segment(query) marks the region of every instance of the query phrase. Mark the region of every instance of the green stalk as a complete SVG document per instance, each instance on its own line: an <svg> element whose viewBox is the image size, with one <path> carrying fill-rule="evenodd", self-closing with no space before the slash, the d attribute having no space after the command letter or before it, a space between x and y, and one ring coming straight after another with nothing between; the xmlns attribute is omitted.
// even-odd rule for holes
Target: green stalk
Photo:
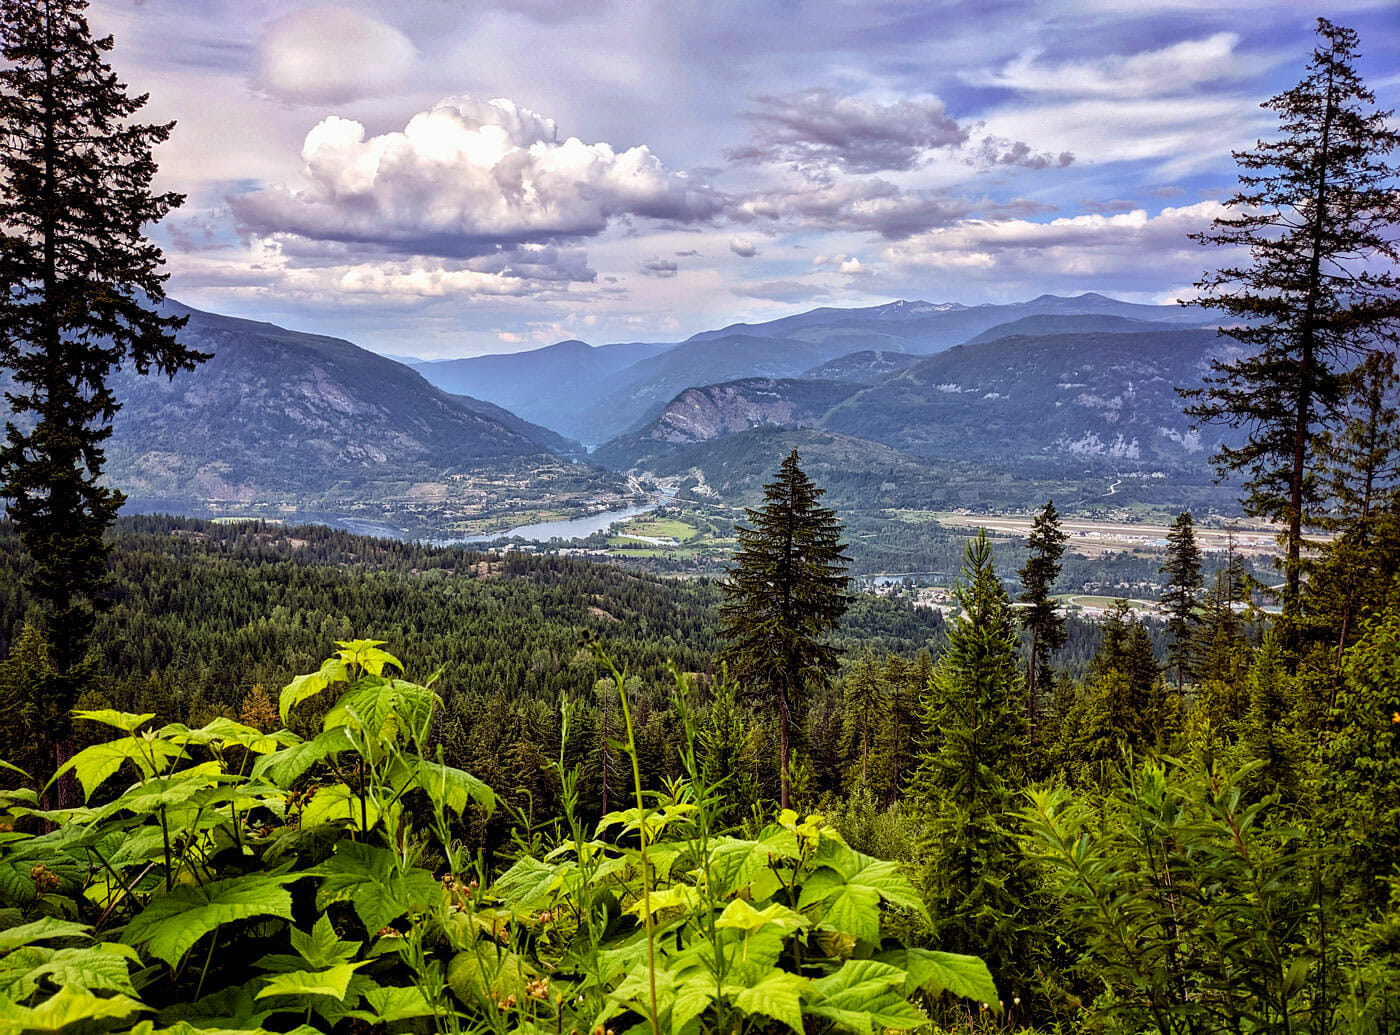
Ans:
<svg viewBox="0 0 1400 1035"><path fill-rule="evenodd" d="M634 727L626 693L624 675L604 657L603 659L611 670L619 693L627 738L627 752L631 761L635 796L638 808L641 869L642 874L643 911L647 944L650 1009L649 1019L654 1035L660 1035L659 1020L657 1005L654 924L649 904L650 878L647 850L648 842L646 823L647 815L641 783L639 761L635 743Z"/></svg>

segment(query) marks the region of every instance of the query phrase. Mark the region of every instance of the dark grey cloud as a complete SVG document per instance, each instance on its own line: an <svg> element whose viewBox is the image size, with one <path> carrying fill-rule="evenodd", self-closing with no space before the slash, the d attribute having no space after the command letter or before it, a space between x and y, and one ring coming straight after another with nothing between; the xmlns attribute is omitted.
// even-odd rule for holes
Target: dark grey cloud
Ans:
<svg viewBox="0 0 1400 1035"><path fill-rule="evenodd" d="M669 259L653 258L643 262L640 267L640 272L645 276L660 278L670 278L676 276L679 268L677 263Z"/></svg>
<svg viewBox="0 0 1400 1035"><path fill-rule="evenodd" d="M739 237L734 237L730 243L730 251L743 258L753 258L757 253L757 247L753 242L745 238Z"/></svg>
<svg viewBox="0 0 1400 1035"><path fill-rule="evenodd" d="M1130 212L1142 207L1140 203L1131 200L1119 199L1102 200L1089 198L1081 199L1080 206L1085 212L1108 213L1117 213Z"/></svg>
<svg viewBox="0 0 1400 1035"><path fill-rule="evenodd" d="M926 190L905 190L890 182L877 178L867 180L841 179L825 186L813 184L776 189L756 195L742 202L731 211L732 218L740 222L768 221L795 224L806 229L846 230L874 232L893 240L936 227L949 225L972 214L979 206L974 200Z"/></svg>
<svg viewBox="0 0 1400 1035"><path fill-rule="evenodd" d="M983 139L976 152L976 162L988 166L1017 166L1032 169L1063 168L1074 163L1074 155L1067 150L1057 154L1035 150L1023 141L1012 141L996 137L988 136Z"/></svg>
<svg viewBox="0 0 1400 1035"><path fill-rule="evenodd" d="M817 87L794 95L755 97L756 109L743 114L756 127L752 143L728 152L734 161L835 166L851 172L870 173L886 170L907 170L920 164L929 150L961 146L969 133L946 113L942 100L932 97L915 98L884 105Z"/></svg>

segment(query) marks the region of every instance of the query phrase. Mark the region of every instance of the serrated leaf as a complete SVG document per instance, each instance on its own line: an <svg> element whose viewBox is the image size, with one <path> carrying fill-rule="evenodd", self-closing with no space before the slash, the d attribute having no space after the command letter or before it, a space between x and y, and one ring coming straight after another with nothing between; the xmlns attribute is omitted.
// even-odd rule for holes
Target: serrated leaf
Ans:
<svg viewBox="0 0 1400 1035"><path fill-rule="evenodd" d="M404 680L370 675L359 680L338 699L324 718L324 727L327 731L344 725L377 740L398 741L409 733L423 728L437 700L436 695L429 689Z"/></svg>
<svg viewBox="0 0 1400 1035"><path fill-rule="evenodd" d="M908 948L882 953L875 957L906 972L908 976L904 992L911 995L917 988L934 995L946 990L955 995L995 1005L999 1000L999 994L986 964L980 959L973 956L915 948Z"/></svg>
<svg viewBox="0 0 1400 1035"><path fill-rule="evenodd" d="M453 993L465 1004L472 1004L477 997L493 1002L512 994L524 998L526 983L533 979L534 973L526 961L517 954L503 950L499 952L489 947L478 947L457 953L448 965L446 980Z"/></svg>
<svg viewBox="0 0 1400 1035"><path fill-rule="evenodd" d="M514 909L527 908L541 903L561 886L564 871L573 864L565 863L550 865L528 856L523 856L500 876L492 887L493 892L508 906Z"/></svg>
<svg viewBox="0 0 1400 1035"><path fill-rule="evenodd" d="M810 984L807 979L777 968L769 968L765 974L754 967L736 966L729 973L724 990L738 1008L749 1014L759 1014L777 1020L798 1032L803 1032L801 997Z"/></svg>
<svg viewBox="0 0 1400 1035"><path fill-rule="evenodd" d="M385 665L390 664L402 671L404 665L396 658L387 652L378 649L388 641L368 640L355 640L351 641L335 641L341 649L336 656L345 664L357 664L370 674L377 676L381 675Z"/></svg>
<svg viewBox="0 0 1400 1035"><path fill-rule="evenodd" d="M155 898L126 927L121 940L130 945L145 944L147 952L174 967L199 938L225 923L257 916L271 916L291 920L291 896L282 885L298 878L299 874L272 875L260 873L227 879L198 887L180 886Z"/></svg>
<svg viewBox="0 0 1400 1035"><path fill-rule="evenodd" d="M378 987L364 993L364 998L370 1009L362 1019L375 1023L387 1024L419 1017L432 1016L437 1012L417 987Z"/></svg>
<svg viewBox="0 0 1400 1035"><path fill-rule="evenodd" d="M795 839L789 832L779 830L777 836L758 841L721 837L711 844L709 863L711 878L720 894L730 895L746 887L774 861L797 859L799 855Z"/></svg>
<svg viewBox="0 0 1400 1035"><path fill-rule="evenodd" d="M327 672L327 668L333 665L340 672L340 679L344 679L345 667L343 662L333 662L327 661L320 671L297 676L279 691L279 712L281 720L284 724L288 721L291 709L306 700L324 691L332 682L332 675Z"/></svg>
<svg viewBox="0 0 1400 1035"><path fill-rule="evenodd" d="M370 798L363 799L343 783L318 787L313 797L302 809L301 822L304 829L330 823L347 822L352 830L373 830L380 821L381 813L375 802ZM398 814L398 805L391 810L391 814Z"/></svg>
<svg viewBox="0 0 1400 1035"><path fill-rule="evenodd" d="M464 771L447 765L431 762L418 758L409 758L407 762L404 784L422 789L446 808L459 814L463 812L469 804L476 804L489 813L495 809L495 795L484 782Z"/></svg>
<svg viewBox="0 0 1400 1035"><path fill-rule="evenodd" d="M261 999L278 995L301 996L310 995L327 996L344 1001L351 978L358 968L365 965L368 961L356 963L341 963L325 969L316 971L302 970L278 974L269 978L264 988L254 998Z"/></svg>
<svg viewBox="0 0 1400 1035"><path fill-rule="evenodd" d="M309 934L293 927L289 933L291 942L294 949L310 967L325 967L351 958L362 943L339 940L328 914L322 913Z"/></svg>
<svg viewBox="0 0 1400 1035"><path fill-rule="evenodd" d="M324 878L317 895L317 908L324 911L332 902L349 901L369 933L373 935L407 912L422 912L441 899L442 887L428 871L414 868L403 874L397 874L393 855L385 850L358 842L342 841L337 843L334 856L309 872Z"/></svg>
<svg viewBox="0 0 1400 1035"><path fill-rule="evenodd" d="M879 894L874 888L850 883L833 870L824 868L809 877L804 884L799 900L799 908L805 909L817 902L823 905L818 917L820 923L868 942L879 942Z"/></svg>
<svg viewBox="0 0 1400 1035"><path fill-rule="evenodd" d="M153 776L159 767L182 753L179 747L158 739L133 736L90 746L74 755L55 773L50 786L69 770L74 771L85 792L85 799L90 799L95 790L120 769L123 763L131 762L143 776Z"/></svg>
<svg viewBox="0 0 1400 1035"><path fill-rule="evenodd" d="M285 790L315 764L333 757L342 752L353 749L354 745L342 729L323 733L309 741L297 741L282 749L259 757L254 763L251 773L253 779L266 779Z"/></svg>
<svg viewBox="0 0 1400 1035"><path fill-rule="evenodd" d="M110 709L99 709L95 710L74 710L72 714L73 718L97 722L131 734L142 725L155 717L155 713L131 713Z"/></svg>
<svg viewBox="0 0 1400 1035"><path fill-rule="evenodd" d="M0 931L0 953L7 952L24 945L39 941L60 938L83 937L91 937L91 928L85 924L45 917L32 922Z"/></svg>
<svg viewBox="0 0 1400 1035"><path fill-rule="evenodd" d="M75 987L64 987L47 1000L32 1008L15 1003L0 995L0 1035L20 1035L24 1033L58 1032L86 1021L103 1020L120 1020L146 1008L141 1002L125 995L103 997Z"/></svg>
<svg viewBox="0 0 1400 1035"><path fill-rule="evenodd" d="M137 992L132 985L127 959L119 954L106 952L96 948L71 948L57 950L48 960L24 975L26 980L35 982L46 976L58 987L74 986L92 991L113 991L135 996Z"/></svg>
<svg viewBox="0 0 1400 1035"><path fill-rule="evenodd" d="M874 1027L904 1030L926 1024L928 1018L908 1002L903 995L903 986L907 976L904 971L888 964L869 960L849 960L837 972L812 982L812 994L807 1006L808 1012L822 1016L859 1032L868 1033Z"/></svg>
<svg viewBox="0 0 1400 1035"><path fill-rule="evenodd" d="M910 882L900 871L896 863L879 860L855 851L838 842L824 840L817 858L825 860L824 864L804 882L798 905L803 910L817 903L822 903L821 921L828 926L866 941L879 941L879 903L881 899L926 915L924 904ZM835 852L828 850L828 844L834 845Z"/></svg>
<svg viewBox="0 0 1400 1035"><path fill-rule="evenodd" d="M286 730L265 733L225 716L217 716L201 729L191 730L181 724L173 724L162 728L159 734L175 743L205 745L238 746L257 754L264 754L298 742L300 738Z"/></svg>
<svg viewBox="0 0 1400 1035"><path fill-rule="evenodd" d="M653 916L657 913L670 908L678 908L691 909L699 900L700 894L698 889L685 885L674 885L665 889L652 890L645 898L639 896L626 908L626 912L641 918L648 909Z"/></svg>
<svg viewBox="0 0 1400 1035"><path fill-rule="evenodd" d="M757 910L748 902L742 899L733 899L726 907L715 923L717 929L733 928L750 934L768 926L789 933L811 926L811 920L779 903L771 903L762 910Z"/></svg>

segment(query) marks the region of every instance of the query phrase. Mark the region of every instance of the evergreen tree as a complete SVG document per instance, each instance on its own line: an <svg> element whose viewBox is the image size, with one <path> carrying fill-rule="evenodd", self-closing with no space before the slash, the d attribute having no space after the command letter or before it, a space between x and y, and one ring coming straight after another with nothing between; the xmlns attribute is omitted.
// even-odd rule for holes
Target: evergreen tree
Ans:
<svg viewBox="0 0 1400 1035"><path fill-rule="evenodd" d="M1021 623L1032 633L1027 670L1027 713L1031 736L1035 736L1037 721L1037 694L1047 695L1054 679L1049 662L1050 654L1065 644L1065 619L1058 611L1051 593L1061 569L1061 561L1068 537L1061 527L1053 499L1034 518L1028 541L1029 557L1019 572L1023 590L1017 599L1026 605L1020 612Z"/></svg>
<svg viewBox="0 0 1400 1035"><path fill-rule="evenodd" d="M1350 397L1345 420L1337 434L1327 436L1329 508L1315 523L1334 535L1308 564L1311 574L1305 590L1307 621L1315 632L1335 637L1335 670L1354 635L1357 615L1371 609L1385 594L1399 558L1394 551L1400 544L1400 401L1400 384L1393 353L1374 352L1348 374Z"/></svg>
<svg viewBox="0 0 1400 1035"><path fill-rule="evenodd" d="M1342 368L1351 354L1397 341L1400 283L1392 270L1400 258L1395 226L1400 217L1395 181L1398 170L1384 159L1400 142L1400 137L1355 70L1357 35L1320 17L1317 45L1303 81L1262 105L1278 114L1282 137L1234 155L1241 168L1239 192L1227 203L1233 211L1196 238L1201 243L1248 250L1252 261L1205 274L1195 304L1223 311L1231 322L1222 332L1248 347L1243 358L1215 362L1205 387L1183 391L1191 417L1247 430L1248 438L1239 446L1222 446L1213 460L1221 472L1245 472L1247 512L1282 520L1286 550L1283 613L1290 622L1299 614L1304 511L1317 499L1318 436L1332 419L1343 394Z"/></svg>
<svg viewBox="0 0 1400 1035"><path fill-rule="evenodd" d="M853 786L870 786L869 762L872 743L886 695L872 647L867 647L848 671L842 687L842 733L844 753L851 764L852 777L848 782Z"/></svg>
<svg viewBox="0 0 1400 1035"><path fill-rule="evenodd" d="M1168 583L1161 597L1161 604L1167 615L1167 627L1171 640L1168 664L1176 670L1178 691L1182 692L1186 672L1192 668L1192 648L1195 641L1195 630L1199 620L1197 613L1197 595L1204 583L1201 567L1201 554L1196 542L1192 517L1189 511L1182 511L1167 534L1166 560L1158 572L1168 574Z"/></svg>
<svg viewBox="0 0 1400 1035"><path fill-rule="evenodd" d="M1022 683L1015 625L1010 602L994 569L991 547L981 531L965 548L962 577L955 591L964 616L950 628L947 647L935 665L924 711L929 740L914 784L927 819L922 882L934 921L937 944L948 949L983 953L994 973L1004 976L1028 973L1024 950L1025 927L1016 921L1029 889L1011 821L1024 780L1028 742L1026 718L1020 704Z"/></svg>
<svg viewBox="0 0 1400 1035"><path fill-rule="evenodd" d="M121 494L99 484L105 440L118 405L107 379L125 361L144 374L152 367L172 375L204 358L175 341L180 319L161 316L151 306L164 298L161 251L142 236L142 226L160 219L183 199L177 194L152 194L153 147L167 137L172 126L129 122L147 98L129 96L103 57L112 47L111 37L93 40L84 16L85 0L11 0L0 9L0 200L0 362L12 371L16 389L7 396L20 422L8 422L6 442L0 452L0 488L30 558L27 585L46 607L54 663L62 673L81 660L92 625L93 601L107 580L105 534L122 502Z"/></svg>
<svg viewBox="0 0 1400 1035"><path fill-rule="evenodd" d="M825 637L836 628L847 606L847 560L841 540L842 528L833 511L818 504L823 492L801 470L796 448L782 462L777 479L765 486L765 502L757 509L745 510L751 526L736 525L739 546L724 586L719 616L725 657L738 681L776 714L779 732L780 804L785 809L789 804L789 763L794 725L813 687L824 684L835 667L838 651Z"/></svg>

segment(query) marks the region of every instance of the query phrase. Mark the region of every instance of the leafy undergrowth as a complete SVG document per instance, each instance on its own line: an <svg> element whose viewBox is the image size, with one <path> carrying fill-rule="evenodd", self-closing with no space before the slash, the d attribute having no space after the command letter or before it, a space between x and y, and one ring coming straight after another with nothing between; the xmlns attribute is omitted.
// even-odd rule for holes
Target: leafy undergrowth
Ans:
<svg viewBox="0 0 1400 1035"><path fill-rule="evenodd" d="M464 817L496 807L491 789L467 773L434 759L427 748L437 699L431 687L399 678L403 666L375 641L353 641L281 691L282 722L338 694L317 724L301 713L294 724L316 735L260 731L222 717L195 731L179 724L152 729L153 717L106 710L76 713L120 734L77 753L68 764L88 802L79 808L45 809L34 789L4 792L0 808L0 1035L22 1032L380 1031L701 1032L911 1029L927 1024L923 1003L945 993L994 1004L997 990L978 959L905 946L881 931L884 910L923 913L922 902L896 865L855 852L819 817L787 813L750 840L713 829L718 787L706 785L686 745L689 778L658 795L642 794L622 677L617 678L634 778L634 805L586 831L573 815L579 774L556 765L567 806L557 844L536 844L493 882L453 837Z"/></svg>

